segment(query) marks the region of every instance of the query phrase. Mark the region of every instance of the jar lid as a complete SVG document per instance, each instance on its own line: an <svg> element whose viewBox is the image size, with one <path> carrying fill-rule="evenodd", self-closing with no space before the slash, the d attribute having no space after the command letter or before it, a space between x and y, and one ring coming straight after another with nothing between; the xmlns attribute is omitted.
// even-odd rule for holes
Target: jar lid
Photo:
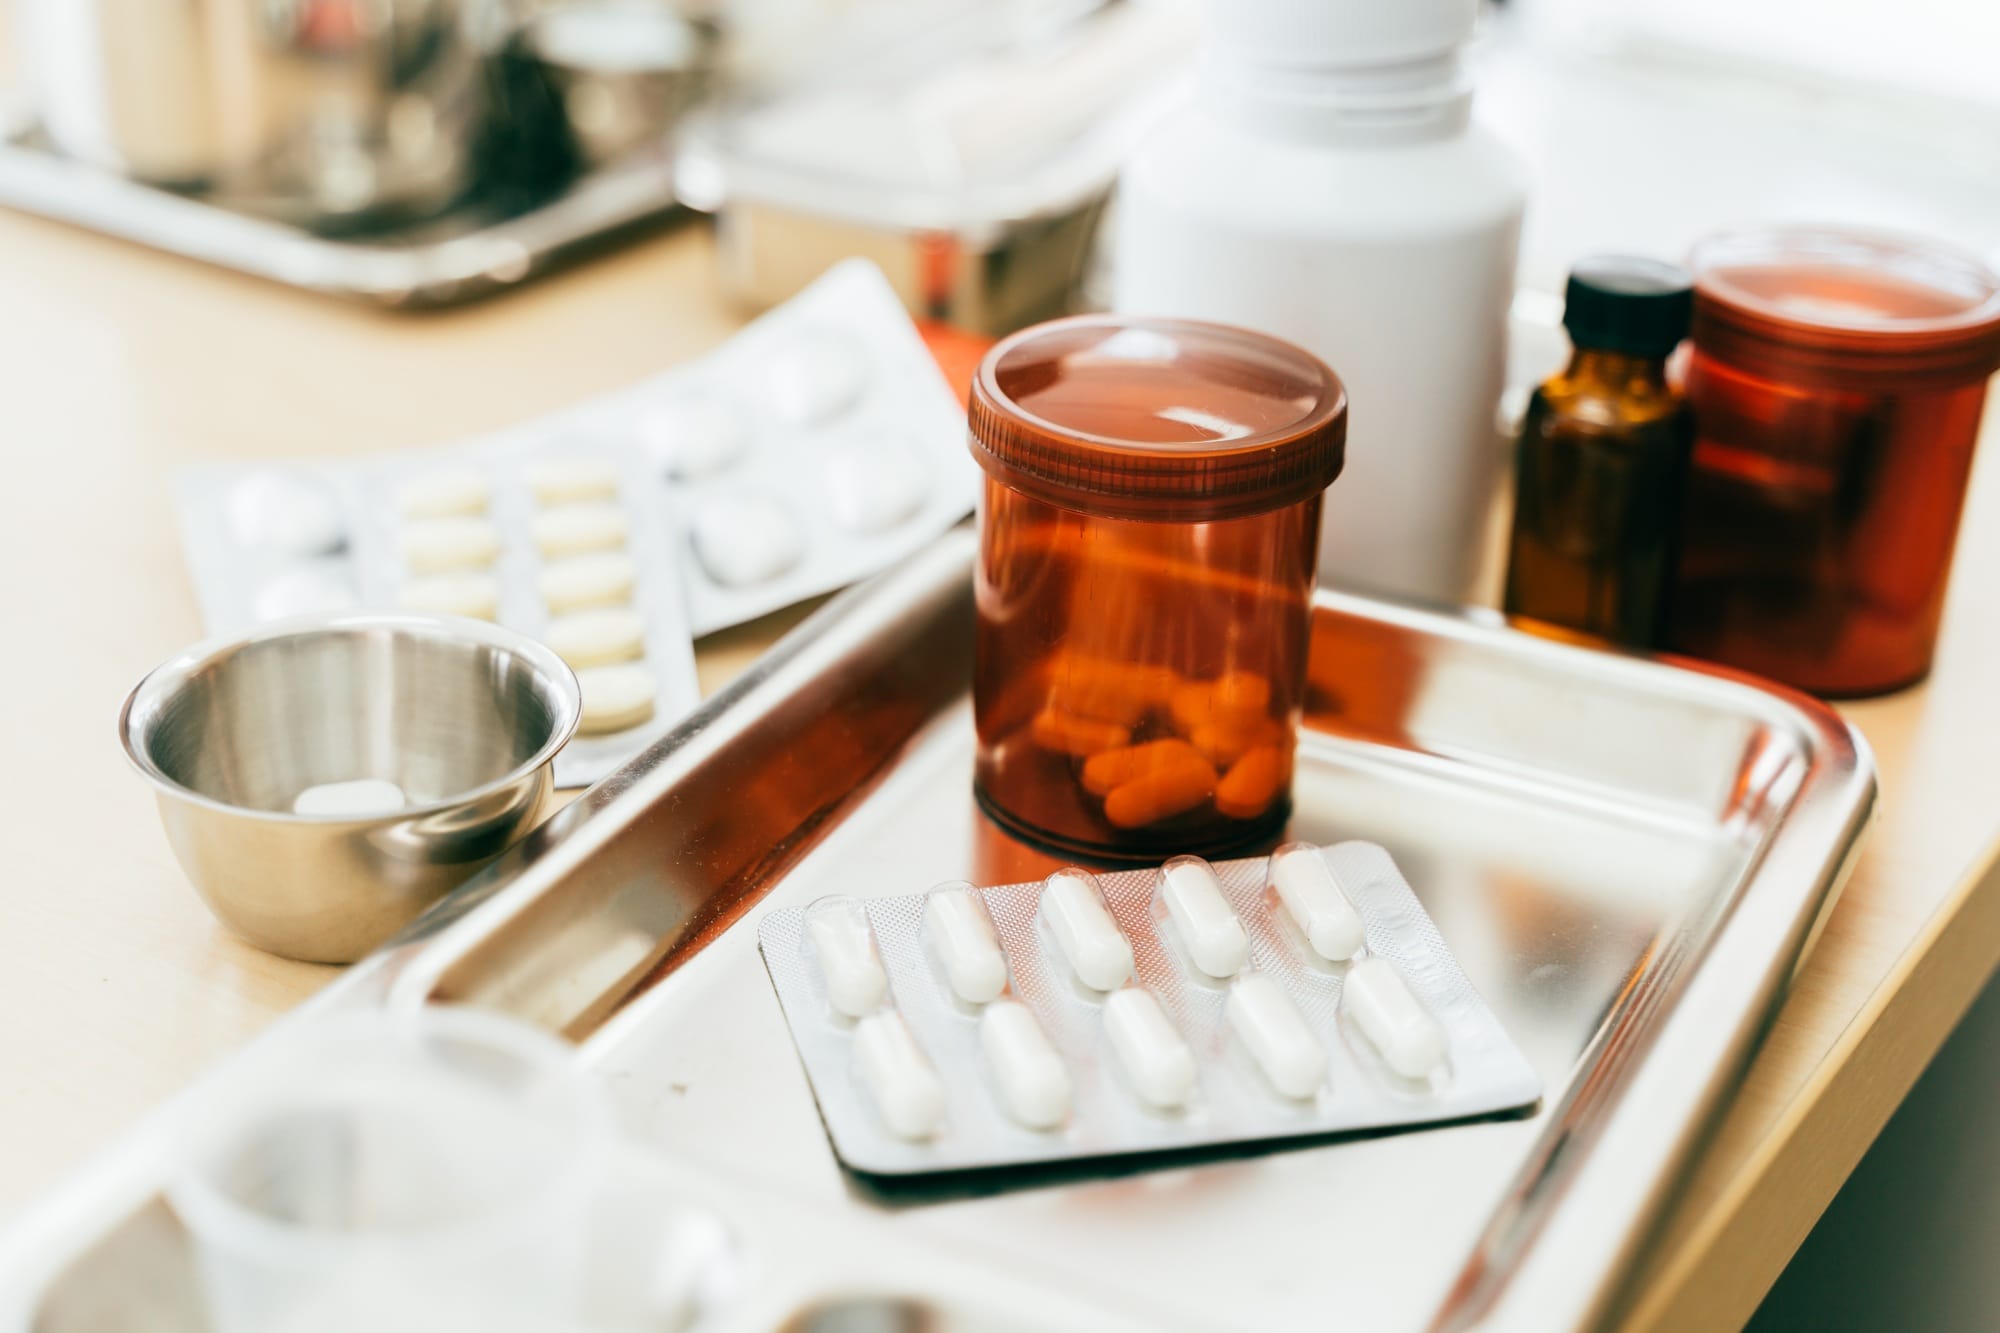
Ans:
<svg viewBox="0 0 2000 1333"><path fill-rule="evenodd" d="M973 380L969 416L972 454L994 479L1048 503L1105 517L1199 523L1265 512L1310 498L1332 483L1344 464L1347 395L1328 365L1289 343L1247 330L1195 321L1084 315L1037 325L1006 338L989 351Z"/></svg>
<svg viewBox="0 0 2000 1333"><path fill-rule="evenodd" d="M2000 279L1975 258L1931 241L1887 234L1812 228L1785 228L1721 234L1697 244L1689 260L1697 281L1692 336L1704 353L1757 374L1819 386L1889 393L1925 380L1941 385L1982 380L2000 368Z"/></svg>

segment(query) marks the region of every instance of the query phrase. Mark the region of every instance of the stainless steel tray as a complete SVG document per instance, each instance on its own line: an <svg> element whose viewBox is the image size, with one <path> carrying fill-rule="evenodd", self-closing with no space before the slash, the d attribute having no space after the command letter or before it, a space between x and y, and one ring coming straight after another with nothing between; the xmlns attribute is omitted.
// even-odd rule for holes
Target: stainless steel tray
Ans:
<svg viewBox="0 0 2000 1333"><path fill-rule="evenodd" d="M0 204L290 286L392 306L441 306L492 294L569 261L627 231L661 218L676 207L670 162L664 152L649 152L589 171L551 201L508 217L466 208L392 236L335 239L143 184L65 158L43 145L34 126L0 139Z"/></svg>
<svg viewBox="0 0 2000 1333"><path fill-rule="evenodd" d="M1550 1092L1537 1116L1272 1152L1213 1152L1149 1174L1059 1172L1032 1190L879 1196L837 1169L755 950L756 909L830 893L907 893L952 876L999 884L1038 876L1054 863L987 825L969 796L972 534L960 528L918 558L827 607L700 712L333 988L318 1004L466 1002L503 1009L569 1034L616 1094L631 1130L737 1230L752 1276L717 1326L767 1327L824 1293L891 1290L934 1304L945 1328L1493 1327L1545 1330L1601 1323L1682 1162L1743 1063L1841 881L1874 800L1872 766L1854 735L1826 708L1732 678L1542 642L1483 623L1328 595L1315 606L1309 733L1302 746L1293 837L1368 837L1391 848L1474 982L1541 1073ZM199 1087L24 1222L12 1273L42 1331L201 1328L177 1225L156 1194L174 1119L199 1113Z"/></svg>

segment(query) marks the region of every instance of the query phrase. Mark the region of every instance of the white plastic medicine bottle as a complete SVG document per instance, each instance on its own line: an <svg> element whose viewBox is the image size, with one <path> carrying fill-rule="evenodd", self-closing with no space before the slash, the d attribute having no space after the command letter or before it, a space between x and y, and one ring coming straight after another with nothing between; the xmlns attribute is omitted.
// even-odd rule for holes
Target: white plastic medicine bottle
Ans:
<svg viewBox="0 0 2000 1333"><path fill-rule="evenodd" d="M1351 416L1347 471L1324 507L1320 579L1338 586L1441 602L1462 601L1482 553L1488 509L1504 463L1495 427L1524 193L1523 172L1511 152L1470 123L1471 88L1459 52L1474 30L1478 0L1207 0L1204 63L1190 102L1156 130L1120 176L1112 259L1115 309L1124 314L1192 317L1239 325L1292 340L1330 363L1348 386Z"/></svg>

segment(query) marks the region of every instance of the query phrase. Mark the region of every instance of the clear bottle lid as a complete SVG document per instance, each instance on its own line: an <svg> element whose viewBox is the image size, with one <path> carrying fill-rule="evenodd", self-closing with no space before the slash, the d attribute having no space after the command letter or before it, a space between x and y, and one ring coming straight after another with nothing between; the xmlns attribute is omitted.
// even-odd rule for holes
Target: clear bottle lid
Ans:
<svg viewBox="0 0 2000 1333"><path fill-rule="evenodd" d="M1200 523L1267 512L1313 497L1333 482L1343 466L1347 409L1342 382L1324 362L1282 340L1229 326L1182 320L1086 316L1044 323L1013 335L991 348L973 381L969 416L973 457L998 481L1050 504L1106 517Z"/></svg>
<svg viewBox="0 0 2000 1333"><path fill-rule="evenodd" d="M1792 228L1725 233L1699 243L1689 259L1696 278L1692 337L1703 353L1769 379L1874 393L1950 385L1981 380L2000 368L2000 280L1977 259L1931 241L1893 235L1825 229Z"/></svg>

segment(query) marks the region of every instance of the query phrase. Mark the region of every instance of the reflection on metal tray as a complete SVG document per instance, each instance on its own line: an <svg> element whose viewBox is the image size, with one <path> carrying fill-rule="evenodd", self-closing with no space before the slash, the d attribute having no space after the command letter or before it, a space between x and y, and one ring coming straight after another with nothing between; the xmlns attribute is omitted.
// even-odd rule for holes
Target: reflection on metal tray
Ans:
<svg viewBox="0 0 2000 1333"><path fill-rule="evenodd" d="M1039 877L1054 863L986 824L969 797L972 534L961 528L919 557L828 607L698 714L337 985L324 1003L470 1001L566 1031L619 1099L625 1120L729 1219L760 1279L717 1327L772 1327L797 1308L853 1291L902 1293L936 1307L939 1328L1307 1328L1336 1310L1355 1328L1571 1328L1601 1318L1686 1154L1739 1070L1845 872L1873 801L1872 765L1827 709L1720 676L1541 642L1484 624L1329 595L1315 607L1311 698L1290 837L1378 840L1394 853L1475 984L1542 1075L1549 1093L1535 1117L1273 1152L1212 1152L1151 1174L1059 1172L1034 1191L875 1197L836 1167L755 950L755 909L835 892L902 895L955 876L991 884ZM138 1327L52 1316L63 1309L106 1310L121 1283L174 1294L172 1230L142 1206L157 1186L161 1129L151 1147L102 1164L49 1210L72 1225L41 1257L41 1330Z"/></svg>
<svg viewBox="0 0 2000 1333"><path fill-rule="evenodd" d="M334 238L143 184L61 157L32 128L0 141L0 204L287 285L392 306L437 306L472 299L518 284L674 210L671 163L663 152L647 151L589 171L549 201L512 213L473 206L388 236Z"/></svg>

